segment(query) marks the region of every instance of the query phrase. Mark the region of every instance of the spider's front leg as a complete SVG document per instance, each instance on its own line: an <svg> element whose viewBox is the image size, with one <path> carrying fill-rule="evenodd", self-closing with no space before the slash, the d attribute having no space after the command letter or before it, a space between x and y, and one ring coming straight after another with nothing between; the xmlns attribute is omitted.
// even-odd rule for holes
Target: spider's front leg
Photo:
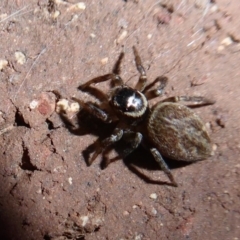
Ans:
<svg viewBox="0 0 240 240"><path fill-rule="evenodd" d="M111 115L112 114L107 113L103 110L101 109L97 106L90 102L85 102L73 97L72 99L78 103L82 109L84 109L89 113L99 119L103 121L104 122L110 123L111 122L114 120Z"/></svg>
<svg viewBox="0 0 240 240"><path fill-rule="evenodd" d="M140 76L138 82L135 87L135 89L141 92L145 89L146 81L147 81L146 72L142 64L141 59L135 46L133 46L133 50L135 57L135 61L137 69L140 74Z"/></svg>
<svg viewBox="0 0 240 240"><path fill-rule="evenodd" d="M158 77L151 83L146 86L143 92L148 100L150 100L157 97L161 96L163 93L168 81L168 78L164 76L160 76ZM156 89L150 90L155 84L156 84L158 83L160 84Z"/></svg>
<svg viewBox="0 0 240 240"><path fill-rule="evenodd" d="M136 48L137 47L133 47L133 51L135 56L135 61L137 69L140 74L139 80L138 81L135 87L135 89L139 91L144 93L147 99L149 100L162 95L163 91L167 84L168 79L164 76L157 77L156 80L146 86L147 79L146 72L142 64L141 59ZM156 83L160 83L160 85L154 90L148 90L153 87Z"/></svg>
<svg viewBox="0 0 240 240"><path fill-rule="evenodd" d="M112 73L106 74L105 75L94 78L91 80L90 80L84 84L80 85L79 88L80 90L84 90L89 87L90 87L90 85L99 83L104 82L110 80L112 80L114 86L118 86L123 85L123 82L120 76L119 75L121 71L120 67L122 60L124 56L124 53L122 52L119 57L113 68Z"/></svg>
<svg viewBox="0 0 240 240"><path fill-rule="evenodd" d="M79 89L84 91L88 87L93 84L95 84L103 82L110 80L112 80L114 85L116 86L119 85L123 85L123 82L120 76L115 74L116 73L111 73L98 77L94 78L91 80L90 80L84 84L83 84L78 87Z"/></svg>

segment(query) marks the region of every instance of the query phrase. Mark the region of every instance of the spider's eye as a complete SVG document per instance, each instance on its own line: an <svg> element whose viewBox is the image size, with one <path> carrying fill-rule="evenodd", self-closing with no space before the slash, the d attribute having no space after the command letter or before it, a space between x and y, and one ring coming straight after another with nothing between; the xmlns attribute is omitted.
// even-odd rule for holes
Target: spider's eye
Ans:
<svg viewBox="0 0 240 240"><path fill-rule="evenodd" d="M147 101L144 95L141 93L135 90L128 87L117 88L112 97L112 101L111 101L114 107L118 109L119 111L128 116L134 117L138 117L143 115L147 107Z"/></svg>

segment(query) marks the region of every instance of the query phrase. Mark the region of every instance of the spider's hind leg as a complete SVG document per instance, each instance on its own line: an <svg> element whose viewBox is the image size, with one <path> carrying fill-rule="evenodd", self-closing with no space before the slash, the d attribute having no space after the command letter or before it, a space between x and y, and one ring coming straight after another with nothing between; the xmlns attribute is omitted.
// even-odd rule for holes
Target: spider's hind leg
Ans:
<svg viewBox="0 0 240 240"><path fill-rule="evenodd" d="M209 105L211 105L215 103L215 101L207 98L206 97L198 96L176 96L174 97L170 97L161 101L162 102L172 102L176 103L182 101L187 102L191 102L194 104L189 104L186 106L194 108L195 107L199 107Z"/></svg>
<svg viewBox="0 0 240 240"><path fill-rule="evenodd" d="M157 162L160 167L168 177L171 182L173 186L177 187L178 185L173 176L170 170L164 160L159 152L156 148L151 148L150 150L156 162Z"/></svg>

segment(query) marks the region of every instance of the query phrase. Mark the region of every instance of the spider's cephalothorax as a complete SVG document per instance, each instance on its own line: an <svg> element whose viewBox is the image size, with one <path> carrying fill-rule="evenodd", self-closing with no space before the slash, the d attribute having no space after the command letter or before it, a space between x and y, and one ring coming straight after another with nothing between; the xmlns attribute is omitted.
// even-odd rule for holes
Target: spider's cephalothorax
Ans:
<svg viewBox="0 0 240 240"><path fill-rule="evenodd" d="M138 53L135 47L133 49L137 69L140 74L139 80L134 88L132 88L124 84L120 76L120 66L124 53L121 54L114 68L112 73L97 77L78 87L83 91L94 88L90 85L106 81L111 79L113 87L108 95L97 89L95 96L100 99L109 107L109 112L106 112L92 103L86 103L76 99L86 111L105 122L111 122L116 121L116 127L112 134L107 138L99 142L93 155L89 161L89 166L99 154L114 143L122 139L127 140L130 146L127 155L135 149L143 142L149 149L159 166L167 174L173 186L178 186L170 170L163 159L165 157L175 160L191 161L192 162L204 159L211 155L212 148L210 139L208 134L201 119L188 107L178 103L180 101L186 101L195 102L194 106L201 106L215 103L207 98L197 96L189 97L185 96L175 97L171 97L160 101L151 108L148 105L148 100L152 99L161 95L167 82L167 77L159 77L152 83L146 85L147 79L145 71ZM160 84L156 89L152 89L155 84Z"/></svg>
<svg viewBox="0 0 240 240"><path fill-rule="evenodd" d="M125 86L119 86L114 89L111 93L111 98L110 102L113 108L118 111L122 114L128 117L134 118L138 118L143 116L144 115L146 111L148 106L148 102L145 96L140 92L136 90L124 85Z"/></svg>

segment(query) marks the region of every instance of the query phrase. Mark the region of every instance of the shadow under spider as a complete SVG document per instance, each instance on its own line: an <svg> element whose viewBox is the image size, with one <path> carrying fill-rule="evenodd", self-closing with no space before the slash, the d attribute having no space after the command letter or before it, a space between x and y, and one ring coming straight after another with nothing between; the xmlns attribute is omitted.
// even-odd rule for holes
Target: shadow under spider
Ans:
<svg viewBox="0 0 240 240"><path fill-rule="evenodd" d="M100 164L101 169L103 170L108 167L109 164L115 164L114 161L122 160L125 165L132 173L136 175L140 178L145 182L149 184L163 185L167 185L172 186L172 183L165 181L156 180L152 179L139 169L145 169L151 171L160 171L159 166L154 159L150 152L142 146L138 147L135 151L128 155L129 146L129 142L124 141L124 137L123 139L113 145L105 150L102 154L102 158ZM117 123L105 123L93 116L83 109L77 115L77 128L65 115L60 113L59 115L65 126L69 131L71 133L78 136L91 135L97 136L98 139L83 150L82 154L87 166L89 166L89 160L94 152L98 143L110 135L116 127ZM192 163L180 161L176 161L165 159L166 162L171 169L176 169L190 164ZM117 153L119 155L112 159L107 158L108 153L114 149Z"/></svg>

